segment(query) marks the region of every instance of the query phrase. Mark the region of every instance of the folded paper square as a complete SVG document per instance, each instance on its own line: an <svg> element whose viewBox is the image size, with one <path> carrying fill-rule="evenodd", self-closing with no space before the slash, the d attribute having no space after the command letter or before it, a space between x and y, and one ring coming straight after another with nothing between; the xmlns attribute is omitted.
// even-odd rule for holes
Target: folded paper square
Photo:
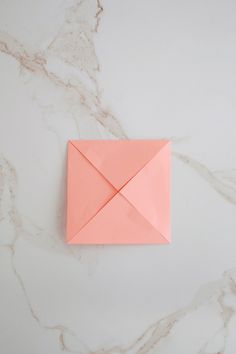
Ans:
<svg viewBox="0 0 236 354"><path fill-rule="evenodd" d="M170 140L73 140L68 142L68 165L67 188L67 243L72 244L164 244L170 243Z"/></svg>

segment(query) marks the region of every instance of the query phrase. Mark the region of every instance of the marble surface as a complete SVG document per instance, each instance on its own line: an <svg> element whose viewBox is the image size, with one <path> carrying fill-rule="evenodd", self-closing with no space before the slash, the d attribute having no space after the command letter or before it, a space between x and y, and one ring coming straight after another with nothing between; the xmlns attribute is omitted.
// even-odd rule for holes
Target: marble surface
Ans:
<svg viewBox="0 0 236 354"><path fill-rule="evenodd" d="M58 354L63 353L124 354L143 353L172 354L236 354L236 347L236 106L236 24L235 19L236 3L232 0L167 0L129 1L59 0L1 0L0 7L0 209L0 354ZM127 138L170 138L173 142L172 177L172 244L167 246L69 246L65 244L66 141L80 138L116 139Z"/></svg>

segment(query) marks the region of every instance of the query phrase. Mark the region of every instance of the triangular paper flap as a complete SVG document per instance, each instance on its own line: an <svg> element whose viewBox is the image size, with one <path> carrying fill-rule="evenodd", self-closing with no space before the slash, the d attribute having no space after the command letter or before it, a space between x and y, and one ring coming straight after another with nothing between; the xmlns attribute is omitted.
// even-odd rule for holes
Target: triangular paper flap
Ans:
<svg viewBox="0 0 236 354"><path fill-rule="evenodd" d="M108 140L110 141L102 140L86 140L73 141L72 142L77 149L103 174L116 189L120 189L136 174L143 168L145 164L153 158L167 142L167 140Z"/></svg>
<svg viewBox="0 0 236 354"><path fill-rule="evenodd" d="M77 233L75 237L68 243L73 244L147 244L154 243L165 244L169 242L149 223L142 215L140 215L137 211L123 196L118 193L115 197L110 200L81 231Z"/></svg>
<svg viewBox="0 0 236 354"><path fill-rule="evenodd" d="M70 241L75 235L97 212L103 206L117 193L110 183L105 180L104 178L77 149L69 142L68 145L68 173L67 196L67 240Z"/></svg>
<svg viewBox="0 0 236 354"><path fill-rule="evenodd" d="M166 238L170 241L170 143L167 143L151 161L147 163L143 169L120 190L120 192L138 211L140 213Z"/></svg>

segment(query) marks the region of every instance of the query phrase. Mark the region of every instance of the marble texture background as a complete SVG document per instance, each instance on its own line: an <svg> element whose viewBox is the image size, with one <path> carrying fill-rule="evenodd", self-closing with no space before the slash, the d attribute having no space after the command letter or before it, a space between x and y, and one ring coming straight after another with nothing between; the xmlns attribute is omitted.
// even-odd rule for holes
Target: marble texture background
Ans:
<svg viewBox="0 0 236 354"><path fill-rule="evenodd" d="M236 354L236 135L236 24L235 20L236 4L234 0L157 0L139 1L77 0L0 0L0 7L0 233L0 354L59 354L63 353L100 354ZM172 244L167 246L69 246L64 243L65 232L66 141L80 138L116 139L127 138L168 138L173 141L172 216Z"/></svg>

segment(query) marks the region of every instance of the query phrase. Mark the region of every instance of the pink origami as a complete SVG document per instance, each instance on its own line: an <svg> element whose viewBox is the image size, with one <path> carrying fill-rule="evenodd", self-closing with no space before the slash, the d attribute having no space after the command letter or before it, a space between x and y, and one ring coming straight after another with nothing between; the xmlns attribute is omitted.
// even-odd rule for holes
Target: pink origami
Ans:
<svg viewBox="0 0 236 354"><path fill-rule="evenodd" d="M68 141L68 173L67 196L67 243L72 244L164 244L170 243L170 141L164 140L84 140L76 141Z"/></svg>

